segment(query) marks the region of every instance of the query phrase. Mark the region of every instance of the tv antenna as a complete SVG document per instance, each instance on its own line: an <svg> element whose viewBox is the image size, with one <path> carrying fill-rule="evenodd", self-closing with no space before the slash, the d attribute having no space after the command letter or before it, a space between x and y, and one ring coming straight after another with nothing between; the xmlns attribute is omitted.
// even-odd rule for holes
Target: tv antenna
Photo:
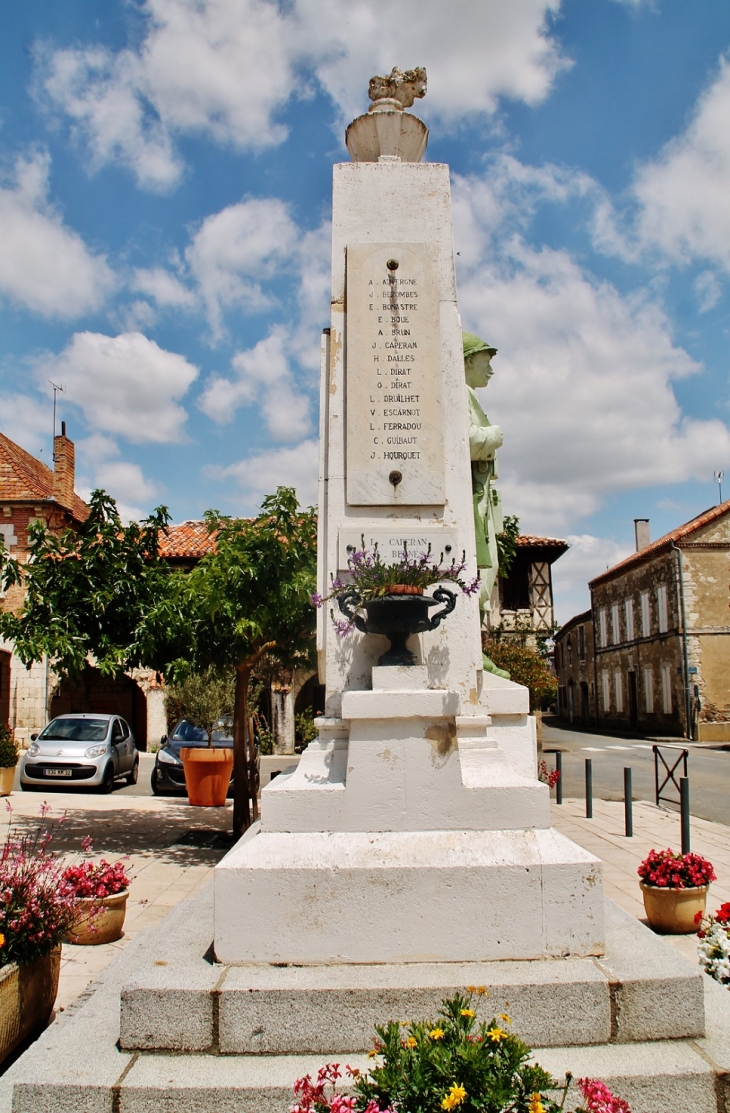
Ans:
<svg viewBox="0 0 730 1113"><path fill-rule="evenodd" d="M57 399L58 393L64 393L66 389L64 385L56 384L52 380L48 380L53 389L53 437L52 441L53 449L53 461L55 464L55 449L56 427Z"/></svg>
<svg viewBox="0 0 730 1113"><path fill-rule="evenodd" d="M717 482L719 490L719 501L718 505L722 503L722 481L724 477L724 470L719 470L714 472L714 478L715 482Z"/></svg>

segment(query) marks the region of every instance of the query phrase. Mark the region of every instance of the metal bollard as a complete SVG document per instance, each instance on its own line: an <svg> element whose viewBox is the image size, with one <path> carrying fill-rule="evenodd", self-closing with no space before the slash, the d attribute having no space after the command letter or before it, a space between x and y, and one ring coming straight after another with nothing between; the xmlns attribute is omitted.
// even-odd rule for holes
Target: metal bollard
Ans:
<svg viewBox="0 0 730 1113"><path fill-rule="evenodd" d="M633 822L632 799L632 771L631 767L624 767L624 799L625 821L625 837L633 837Z"/></svg>
<svg viewBox="0 0 730 1113"><path fill-rule="evenodd" d="M689 778L683 776L680 780L680 799L681 821L681 850L682 854L686 854L690 853L690 811Z"/></svg>
<svg viewBox="0 0 730 1113"><path fill-rule="evenodd" d="M563 788L562 765L562 752L558 750L555 753L556 771L558 772L558 779L556 785L556 805L562 805L563 801Z"/></svg>
<svg viewBox="0 0 730 1113"><path fill-rule="evenodd" d="M592 759L585 759L585 796L586 818L593 818L593 794L592 771Z"/></svg>

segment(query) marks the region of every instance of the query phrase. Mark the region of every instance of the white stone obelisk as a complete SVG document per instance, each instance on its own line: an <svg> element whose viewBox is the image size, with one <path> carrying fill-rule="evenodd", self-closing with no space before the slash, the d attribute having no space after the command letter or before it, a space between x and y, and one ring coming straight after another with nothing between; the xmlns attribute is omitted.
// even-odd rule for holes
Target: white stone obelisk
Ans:
<svg viewBox="0 0 730 1113"><path fill-rule="evenodd" d="M326 714L296 770L279 776L262 793L262 818L216 869L216 955L226 963L387 963L482 960L601 953L603 942L602 872L598 860L550 828L548 788L537 779L535 736L526 689L483 672L477 598L460 595L455 610L434 630L409 642L419 663L409 667L376 666L388 643L382 636L355 633L339 638L326 608L319 613L318 636L320 678L327 688ZM448 166L420 162L428 135L421 121L401 109L411 103L401 81L395 97L377 97L369 113L349 125L347 142L355 161L334 166L331 324L323 339L320 428L319 591L327 594L331 577L346 571L348 551L377 541L382 554L395 559L403 547L458 558L466 551L469 577L477 574L461 325L457 305Z"/></svg>

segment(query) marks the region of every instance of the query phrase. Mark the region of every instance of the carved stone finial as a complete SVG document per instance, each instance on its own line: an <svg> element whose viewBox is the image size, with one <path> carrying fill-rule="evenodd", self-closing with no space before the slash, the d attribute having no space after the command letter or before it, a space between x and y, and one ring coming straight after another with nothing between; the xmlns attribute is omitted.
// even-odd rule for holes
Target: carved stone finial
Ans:
<svg viewBox="0 0 730 1113"><path fill-rule="evenodd" d="M381 106L376 103L385 100L391 102L387 107L397 110L411 107L415 99L424 97L427 90L427 75L425 67L419 67L405 72L394 66L391 73L386 76L376 75L370 79L368 93L370 100L374 102L370 110L372 111Z"/></svg>

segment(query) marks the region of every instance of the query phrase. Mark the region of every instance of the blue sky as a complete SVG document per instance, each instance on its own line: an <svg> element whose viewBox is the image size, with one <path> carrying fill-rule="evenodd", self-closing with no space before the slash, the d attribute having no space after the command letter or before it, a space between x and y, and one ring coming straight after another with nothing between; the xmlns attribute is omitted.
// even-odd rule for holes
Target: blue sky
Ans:
<svg viewBox="0 0 730 1113"><path fill-rule="evenodd" d="M587 605L586 579L632 550L634 517L649 517L653 538L716 502L715 469L730 469L729 312L730 216L730 5L722 0L432 0L385 10L361 0L66 0L9 0L0 17L0 429L49 462L52 409L50 379L65 386L59 410L77 447L78 488L105 486L133 517L165 502L178 522L211 508L249 513L280 482L294 483L306 503L315 497L319 333L327 323L331 164L345 159L343 126L367 107L367 79L392 67L427 66L430 91L415 109L432 130L427 158L451 164L462 323L500 349L483 404L506 438L498 460L505 508L520 517L523 531L567 537L572 549L553 569L560 620Z"/></svg>

